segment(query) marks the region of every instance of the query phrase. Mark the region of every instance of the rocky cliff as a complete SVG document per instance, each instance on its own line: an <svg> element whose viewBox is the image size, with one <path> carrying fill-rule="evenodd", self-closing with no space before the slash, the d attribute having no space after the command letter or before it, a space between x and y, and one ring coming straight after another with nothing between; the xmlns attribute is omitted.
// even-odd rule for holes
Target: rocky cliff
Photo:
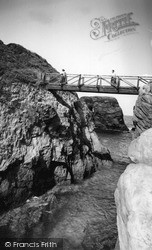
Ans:
<svg viewBox="0 0 152 250"><path fill-rule="evenodd" d="M116 98L110 97L102 97L97 96L93 97L81 97L80 99L84 104L85 102L92 113L92 115L95 125L96 130L103 131L128 131L128 129L124 122L122 109L120 107Z"/></svg>
<svg viewBox="0 0 152 250"><path fill-rule="evenodd" d="M134 132L134 136L137 137L144 131L152 127L152 88L151 84L143 86L140 90L140 92L135 105L134 110L133 122L135 131Z"/></svg>
<svg viewBox="0 0 152 250"><path fill-rule="evenodd" d="M119 240L120 250L129 250L134 249L143 250L152 249L152 154L151 156L152 148L152 129L149 129L144 132L136 139L131 142L128 153L129 156L134 163L129 165L121 176L118 182L117 187L115 194L115 198L117 207L117 223L119 236ZM119 249L117 244L117 249Z"/></svg>
<svg viewBox="0 0 152 250"><path fill-rule="evenodd" d="M43 78L45 73L49 73L52 74L52 80L55 80L59 75L57 71L50 65L49 66L48 62L37 54L32 52L17 44L9 43L11 44L5 45L1 40L0 43L0 79L4 81L5 79L5 84L10 84L13 82L20 82L29 84L30 83L37 83L37 85L42 78Z"/></svg>
<svg viewBox="0 0 152 250"><path fill-rule="evenodd" d="M54 91L50 92L39 86L43 74L47 72L51 73L53 77L58 77L57 71L42 58L36 54L29 51L19 45L13 44L5 45L0 41L0 122L1 126L0 143L0 209L1 213L5 211L11 207L18 206L28 198L35 195L38 196L43 194L57 184L64 183L76 183L111 161L109 151L101 145L94 130L94 125L89 111L86 105L82 105L76 94L65 92Z"/></svg>

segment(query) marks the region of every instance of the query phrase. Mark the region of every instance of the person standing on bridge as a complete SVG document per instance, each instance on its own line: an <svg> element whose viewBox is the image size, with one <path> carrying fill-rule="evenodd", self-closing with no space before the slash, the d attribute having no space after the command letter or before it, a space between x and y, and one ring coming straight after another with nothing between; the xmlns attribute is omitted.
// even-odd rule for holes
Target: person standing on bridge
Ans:
<svg viewBox="0 0 152 250"><path fill-rule="evenodd" d="M115 72L116 71L112 70L111 84L111 85L117 88L118 89L119 89L119 85L120 85L119 81L119 77L117 77Z"/></svg>
<svg viewBox="0 0 152 250"><path fill-rule="evenodd" d="M65 70L63 69L62 68L61 80L61 84L64 84L62 85L67 84L67 75Z"/></svg>
<svg viewBox="0 0 152 250"><path fill-rule="evenodd" d="M111 84L115 86L116 86L116 75L114 70L112 70L111 79Z"/></svg>

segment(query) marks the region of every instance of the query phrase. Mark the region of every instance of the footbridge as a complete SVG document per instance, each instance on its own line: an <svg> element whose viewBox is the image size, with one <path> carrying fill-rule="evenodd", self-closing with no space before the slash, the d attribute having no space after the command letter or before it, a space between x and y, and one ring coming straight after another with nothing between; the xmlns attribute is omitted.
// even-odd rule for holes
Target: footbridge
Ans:
<svg viewBox="0 0 152 250"><path fill-rule="evenodd" d="M61 75L45 74L43 77L43 82L45 85L47 90L51 91L52 90L72 91L73 92L83 92L102 93L119 94L138 95L140 87L147 84L152 83L152 76L117 76L115 80L116 81L112 81L112 76L110 75L96 75L74 74L67 74L67 78L64 82L63 80L62 82Z"/></svg>

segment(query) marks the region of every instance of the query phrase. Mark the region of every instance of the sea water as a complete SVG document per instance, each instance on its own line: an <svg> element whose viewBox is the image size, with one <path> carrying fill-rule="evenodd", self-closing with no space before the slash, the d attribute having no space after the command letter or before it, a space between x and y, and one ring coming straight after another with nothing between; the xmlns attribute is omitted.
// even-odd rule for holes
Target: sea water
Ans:
<svg viewBox="0 0 152 250"><path fill-rule="evenodd" d="M122 133L98 133L98 136L102 144L108 148L114 161L112 168L104 168L101 170L96 172L89 178L85 180L80 184L61 187L58 192L55 193L56 201L57 206L53 214L49 210L39 223L29 232L29 236L35 238L64 238L64 250L112 250L114 249L117 237L116 214L116 207L114 197L114 192L116 188L119 177L129 163L130 161L127 155L128 147L132 139L131 132L124 132Z"/></svg>
<svg viewBox="0 0 152 250"><path fill-rule="evenodd" d="M127 155L128 147L132 139L130 132L125 132L121 133L97 133L102 144L109 148L112 157L114 161L113 165L111 169L103 169L95 173L89 178L79 185L74 185L69 189L65 187L64 192L58 192L56 195L57 202L59 206L53 217L49 215L45 218L46 222L46 226L43 230L44 236L50 238L64 238L64 249L67 250L89 250L93 249L98 250L113 250L117 239L116 214L116 209L114 197L114 192L116 188L119 177L129 163L130 161Z"/></svg>

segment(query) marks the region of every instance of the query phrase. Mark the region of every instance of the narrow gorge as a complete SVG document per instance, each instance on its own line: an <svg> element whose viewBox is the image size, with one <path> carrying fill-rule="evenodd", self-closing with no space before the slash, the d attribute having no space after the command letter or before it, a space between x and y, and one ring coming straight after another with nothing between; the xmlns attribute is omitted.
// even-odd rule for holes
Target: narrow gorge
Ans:
<svg viewBox="0 0 152 250"><path fill-rule="evenodd" d="M139 242L131 242L127 239L136 233L132 230L126 228L128 215L133 213L127 199L133 200L134 193L130 193L130 187L139 192L138 187L130 186L125 178L132 178L133 185L136 179L145 183L141 176L143 170L143 176L151 175L149 165L151 165L151 131L145 133L141 138L132 142L132 137L125 123L122 110L117 100L112 97L96 96L92 97L84 96L79 99L76 93L63 91L47 90L43 78L47 72L52 75L51 82L59 84L60 75L45 59L17 44L11 44L5 45L1 40L0 47L0 122L1 129L0 138L0 226L1 238L11 237L22 238L46 238L56 239L61 247L58 249L71 250L82 250L86 249L105 250L114 250L117 241L121 250L130 250L132 245L136 246ZM132 132L135 138L144 131L151 127L151 94L142 89L135 106L133 122L135 127ZM138 212L143 214L144 220L146 201ZM145 190L151 190L151 184L144 184ZM122 197L124 190L128 196ZM125 168L132 160L134 163ZM151 213L146 210L150 219ZM149 242L146 236L144 241ZM150 140L145 139L145 134ZM132 215L134 219L139 219ZM128 147L131 142L128 152Z"/></svg>
<svg viewBox="0 0 152 250"><path fill-rule="evenodd" d="M95 131L95 125L92 118L92 113L86 104L81 102L75 93L59 91L47 91L42 81L42 76L46 73L51 73L54 80L58 85L59 74L47 61L38 55L27 50L20 45L12 44L5 45L1 40L0 45L0 120L1 127L0 146L0 225L1 237L37 237L48 236L49 232L45 229L50 225L50 231L60 223L56 220L60 212L60 207L66 207L69 201L63 197L70 195L70 205L75 204L77 211L80 210L80 215L85 214L83 224L75 221L70 234L67 233L70 228L70 223L67 226L69 215L62 219L58 236L53 230L51 236L67 240L66 249L74 247L78 247L83 250L87 244L106 247L113 250L117 236L115 207L113 194L116 184L116 180L113 187L109 182L109 178L116 179L115 173L108 175L113 165L113 160L107 147L103 146ZM80 235L74 236L75 226L80 228ZM95 198L95 192L100 190L101 201ZM67 231L61 228L65 219ZM95 223L95 229L91 233L89 228ZM96 232L103 235L96 239ZM54 226L50 223L56 218ZM81 207L85 206L85 211L81 211ZM88 240L91 234L94 239ZM91 188L95 185L95 191ZM93 173L98 173L94 176L93 177ZM102 223L106 226L101 227ZM96 223L99 219L100 223ZM65 212L67 213L68 207Z"/></svg>

